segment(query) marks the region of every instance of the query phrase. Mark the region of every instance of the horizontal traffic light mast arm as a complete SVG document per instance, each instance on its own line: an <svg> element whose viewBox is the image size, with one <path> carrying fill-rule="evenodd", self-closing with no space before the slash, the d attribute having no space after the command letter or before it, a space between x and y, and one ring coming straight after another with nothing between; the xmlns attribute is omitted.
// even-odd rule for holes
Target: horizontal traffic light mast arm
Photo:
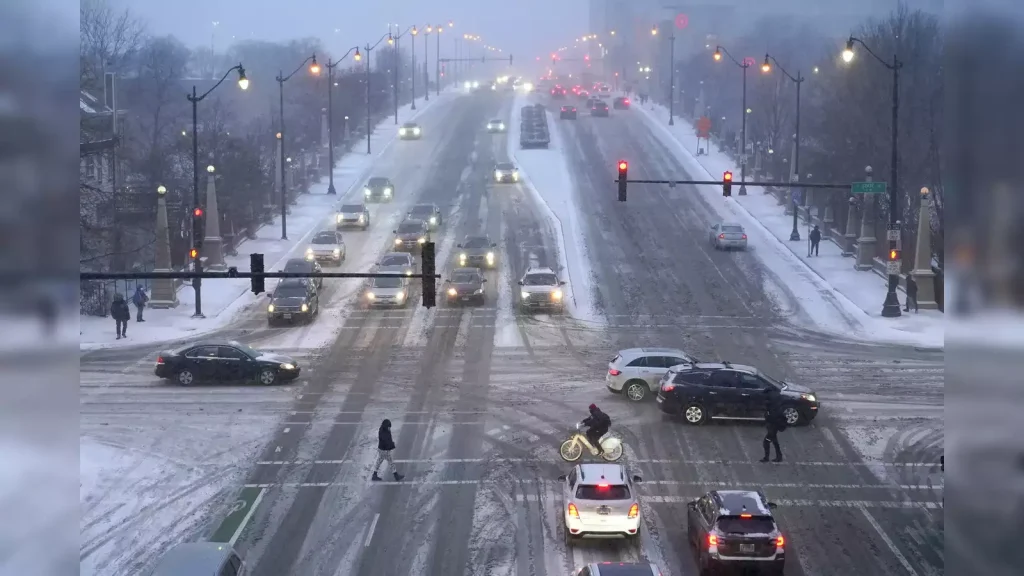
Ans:
<svg viewBox="0 0 1024 576"><path fill-rule="evenodd" d="M471 62L494 61L507 61L510 59L506 57L478 58L474 58L471 57L467 58L442 58L438 60L443 63L448 62Z"/></svg>
<svg viewBox="0 0 1024 576"><path fill-rule="evenodd" d="M313 272L268 272L255 274L250 272L239 271L233 267L223 272L213 272L205 271L200 273L183 271L107 273L80 272L80 280L123 280L146 279L197 279L274 278L372 278L385 277L424 278L424 274L380 273ZM438 279L443 277L436 273L433 278Z"/></svg>
<svg viewBox="0 0 1024 576"><path fill-rule="evenodd" d="M721 185L726 182L736 185L742 185L783 188L792 187L816 188L825 189L843 189L849 191L852 184L820 183L805 183L797 182L785 183L766 181L716 180L658 180L636 179L626 179L627 184L660 184L677 185L681 184L702 185ZM613 182L619 182L619 178L615 178Z"/></svg>

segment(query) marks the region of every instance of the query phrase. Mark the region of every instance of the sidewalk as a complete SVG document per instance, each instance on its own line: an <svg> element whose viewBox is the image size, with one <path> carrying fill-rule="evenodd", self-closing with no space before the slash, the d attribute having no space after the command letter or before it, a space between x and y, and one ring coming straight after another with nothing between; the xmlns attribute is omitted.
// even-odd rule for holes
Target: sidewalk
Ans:
<svg viewBox="0 0 1024 576"><path fill-rule="evenodd" d="M853 258L843 257L838 245L824 239L819 246L820 256L808 257L807 222L800 221L801 241L789 241L793 217L786 214L773 196L760 187L748 187L748 196L737 196L739 185L734 185L732 198L722 198L720 186L697 186L704 198L726 219L737 221L745 226L758 256L800 302L805 311L819 328L871 341L897 342L941 349L944 345L945 316L937 310L905 313L899 318L882 318L881 311L886 291L887 279L872 271L856 271ZM675 126L667 126L668 110L662 105L650 104L633 107L653 131L675 154L694 179L720 180L724 171L732 171L738 179L740 169L732 159L712 145L706 156L693 156L697 135L687 119L677 117ZM900 287L900 302L904 302L905 294Z"/></svg>
<svg viewBox="0 0 1024 576"><path fill-rule="evenodd" d="M80 350L92 350L170 341L211 332L225 327L254 305L265 300L250 293L250 280L246 279L206 280L202 285L202 309L205 319L192 318L195 306L194 291L190 284L182 285L177 292L179 305L172 309L144 309L144 323L134 321L135 307L129 303L133 316L127 327L127 339L115 340L115 321L109 317L80 315ZM392 115L378 124L371 137L372 155L366 155L357 143L353 151L341 157L334 171L337 196L327 195L328 178L311 186L309 193L300 195L287 216L288 240L281 240L281 219L279 215L270 223L257 230L255 239L242 241L237 248L238 256L225 256L226 266L235 266L240 270L248 270L250 253L264 253L267 271L280 270L288 258L295 257L300 246L305 246L313 235L331 222L336 206L342 203L351 190L363 180L375 162L390 146L397 134ZM427 102L419 98L415 112L408 104L399 109L399 123L410 121L436 104L460 93L452 89Z"/></svg>

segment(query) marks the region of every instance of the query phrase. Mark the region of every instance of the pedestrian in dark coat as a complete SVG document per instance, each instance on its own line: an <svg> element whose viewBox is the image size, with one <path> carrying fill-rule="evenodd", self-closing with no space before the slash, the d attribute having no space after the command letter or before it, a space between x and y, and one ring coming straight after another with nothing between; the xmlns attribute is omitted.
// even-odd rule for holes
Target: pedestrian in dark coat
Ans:
<svg viewBox="0 0 1024 576"><path fill-rule="evenodd" d="M770 450L771 446L774 446L776 456L774 462L781 462L783 458L778 438L778 432L785 430L787 424L782 409L780 394L775 388L765 388L766 400L766 435L763 441L763 445L764 455L760 462L769 462Z"/></svg>
<svg viewBox="0 0 1024 576"><path fill-rule="evenodd" d="M905 305L905 311L909 312L912 304L915 312L919 312L917 297L918 299L918 287L916 282L910 273L906 274L906 291L907 295Z"/></svg>
<svg viewBox="0 0 1024 576"><path fill-rule="evenodd" d="M111 317L115 320L117 339L126 338L126 326L131 317L131 313L128 304L125 300L123 295L116 293L112 302L110 310Z"/></svg>
<svg viewBox="0 0 1024 576"><path fill-rule="evenodd" d="M814 256L818 256L819 246L821 239L821 232L818 226L815 225L809 235L810 245L809 256L813 254Z"/></svg>
<svg viewBox="0 0 1024 576"><path fill-rule="evenodd" d="M373 468L373 473L371 479L374 481L381 481L382 479L377 472L381 464L386 461L392 471L396 481L400 481L405 477L398 473L394 463L392 454L395 448L391 432L391 421L388 419L384 419L381 424L378 431L378 456L375 464Z"/></svg>
<svg viewBox="0 0 1024 576"><path fill-rule="evenodd" d="M132 303L136 306L137 311L136 322L143 322L143 310L149 298L142 286L138 285L132 299Z"/></svg>

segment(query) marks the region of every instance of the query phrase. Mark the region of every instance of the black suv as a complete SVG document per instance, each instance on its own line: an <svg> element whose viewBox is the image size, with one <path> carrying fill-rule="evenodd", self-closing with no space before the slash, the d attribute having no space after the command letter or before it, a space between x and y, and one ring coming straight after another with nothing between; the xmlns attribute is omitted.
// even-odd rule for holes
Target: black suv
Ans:
<svg viewBox="0 0 1024 576"><path fill-rule="evenodd" d="M267 309L268 326L273 326L282 322L286 323L303 322L310 323L319 314L319 294L313 282L303 278L285 278L280 281L273 292L267 295L272 299Z"/></svg>
<svg viewBox="0 0 1024 576"><path fill-rule="evenodd" d="M613 104L614 109L619 110L628 110L630 107L630 100L625 97L618 97L614 99Z"/></svg>
<svg viewBox="0 0 1024 576"><path fill-rule="evenodd" d="M365 202L391 202L394 197L395 187L388 177L372 177L367 182L364 187L363 193Z"/></svg>
<svg viewBox="0 0 1024 576"><path fill-rule="evenodd" d="M782 411L788 425L807 424L817 416L820 405L815 394L808 388L775 380L752 366L725 363L685 364L673 367L661 378L657 401L663 413L682 416L689 424L703 424L711 418L722 418L763 420L766 412L767 390L772 389L777 390L781 396Z"/></svg>
<svg viewBox="0 0 1024 576"><path fill-rule="evenodd" d="M771 510L777 508L759 491L722 490L709 492L700 498L687 504L687 529L689 542L696 552L699 574L703 576L718 573L722 569L741 569L761 575L783 576L785 561L785 540L776 523Z"/></svg>
<svg viewBox="0 0 1024 576"><path fill-rule="evenodd" d="M598 101L593 103L590 107L590 111L591 116L600 117L609 117L609 108L608 104L602 101Z"/></svg>
<svg viewBox="0 0 1024 576"><path fill-rule="evenodd" d="M290 273L322 273L322 268L320 264L314 260L312 261L301 258L291 258L286 263L282 271ZM322 289L323 281L322 277L307 279L314 284L317 289Z"/></svg>

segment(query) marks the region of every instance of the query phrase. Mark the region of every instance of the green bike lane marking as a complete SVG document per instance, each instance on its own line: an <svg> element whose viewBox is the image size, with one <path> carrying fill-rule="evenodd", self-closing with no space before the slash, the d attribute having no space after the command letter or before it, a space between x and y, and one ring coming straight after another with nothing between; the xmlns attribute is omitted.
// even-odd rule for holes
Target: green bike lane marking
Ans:
<svg viewBox="0 0 1024 576"><path fill-rule="evenodd" d="M251 518L262 499L266 489L254 487L245 487L240 492L236 500L231 507L230 511L210 537L210 542L227 543L233 546Z"/></svg>

